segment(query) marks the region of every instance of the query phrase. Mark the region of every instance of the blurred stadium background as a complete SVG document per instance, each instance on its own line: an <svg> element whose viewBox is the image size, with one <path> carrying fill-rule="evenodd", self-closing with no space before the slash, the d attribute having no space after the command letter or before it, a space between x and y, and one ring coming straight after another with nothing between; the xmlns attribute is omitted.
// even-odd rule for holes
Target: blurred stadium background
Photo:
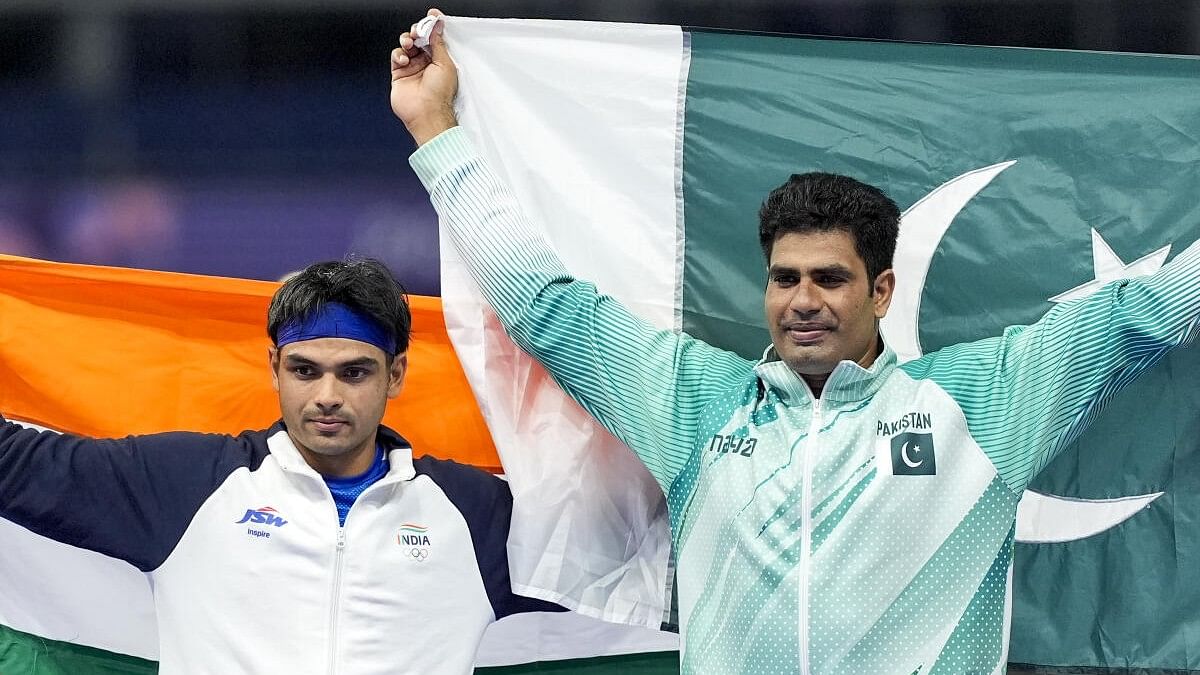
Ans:
<svg viewBox="0 0 1200 675"><path fill-rule="evenodd" d="M71 261L270 279L315 260L356 252L384 258L416 294L438 294L436 230L432 210L406 163L412 145L387 106L387 57L400 31L425 10L425 4L377 0L0 0L0 252ZM773 0L613 0L472 2L442 5L447 12L465 15L651 22L747 30L975 44L1200 54L1200 0L828 0L796 2Z"/></svg>

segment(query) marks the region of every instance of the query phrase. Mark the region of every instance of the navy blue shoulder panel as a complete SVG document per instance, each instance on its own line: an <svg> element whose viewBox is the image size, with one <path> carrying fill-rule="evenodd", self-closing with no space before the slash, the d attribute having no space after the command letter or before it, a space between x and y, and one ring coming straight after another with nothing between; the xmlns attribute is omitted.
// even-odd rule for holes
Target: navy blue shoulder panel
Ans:
<svg viewBox="0 0 1200 675"><path fill-rule="evenodd" d="M549 602L517 595L512 592L507 553L507 543L512 511L512 496L506 481L474 467L423 455L413 461L417 475L427 475L438 485L464 517L470 531L477 561L496 620L515 613L535 611L566 611L563 607Z"/></svg>
<svg viewBox="0 0 1200 675"><path fill-rule="evenodd" d="M180 540L201 505L237 468L257 469L268 453L266 439L279 425L267 431L247 431L237 436L176 432L111 439L96 439L23 428L0 418L0 517L54 540L124 560L145 572L161 565Z"/></svg>

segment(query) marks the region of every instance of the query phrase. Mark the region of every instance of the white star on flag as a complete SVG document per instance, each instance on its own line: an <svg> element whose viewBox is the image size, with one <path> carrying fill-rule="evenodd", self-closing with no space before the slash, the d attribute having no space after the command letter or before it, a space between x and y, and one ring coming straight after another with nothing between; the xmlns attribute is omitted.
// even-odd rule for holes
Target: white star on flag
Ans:
<svg viewBox="0 0 1200 675"><path fill-rule="evenodd" d="M1053 297L1048 300L1056 304L1088 296L1106 284L1117 279L1130 278L1152 274L1164 264L1171 248L1171 243L1126 265L1097 230L1091 229L1094 275L1094 279Z"/></svg>

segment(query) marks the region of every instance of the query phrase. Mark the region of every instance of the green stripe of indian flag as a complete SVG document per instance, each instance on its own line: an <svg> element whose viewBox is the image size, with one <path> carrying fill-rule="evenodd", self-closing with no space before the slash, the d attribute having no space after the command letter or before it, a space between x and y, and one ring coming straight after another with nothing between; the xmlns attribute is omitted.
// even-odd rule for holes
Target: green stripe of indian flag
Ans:
<svg viewBox="0 0 1200 675"><path fill-rule="evenodd" d="M61 641L50 640L0 625L0 673L7 675L151 675L159 671L156 662ZM679 671L678 654L672 651L624 654L606 657L576 658L501 666L482 666L475 670L481 675L523 675L530 672L545 675L621 675L634 672L640 675L676 675Z"/></svg>
<svg viewBox="0 0 1200 675"><path fill-rule="evenodd" d="M22 632L0 625L0 673L28 675L151 675L158 672L158 664L154 661L62 641L51 640L29 633Z"/></svg>

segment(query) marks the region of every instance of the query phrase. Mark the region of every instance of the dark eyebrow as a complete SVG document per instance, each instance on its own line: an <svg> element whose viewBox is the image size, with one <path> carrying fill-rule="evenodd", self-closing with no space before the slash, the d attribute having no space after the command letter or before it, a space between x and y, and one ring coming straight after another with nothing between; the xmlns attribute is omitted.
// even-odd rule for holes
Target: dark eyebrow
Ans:
<svg viewBox="0 0 1200 675"><path fill-rule="evenodd" d="M371 357L364 356L335 364L335 368L340 369L351 367L379 367L379 361ZM293 353L286 356L285 359L289 365L307 365L319 367L318 363L302 355Z"/></svg>
<svg viewBox="0 0 1200 675"><path fill-rule="evenodd" d="M810 275L829 274L848 276L853 276L853 271L849 268L840 264L834 264L817 268L810 271ZM778 265L773 265L768 270L768 274L773 275L786 273L798 276L802 274L798 269L790 266Z"/></svg>
<svg viewBox="0 0 1200 675"><path fill-rule="evenodd" d="M828 274L846 276L853 276L853 271L849 268L843 265L837 264L832 265L815 269L812 272L813 275L822 274Z"/></svg>

